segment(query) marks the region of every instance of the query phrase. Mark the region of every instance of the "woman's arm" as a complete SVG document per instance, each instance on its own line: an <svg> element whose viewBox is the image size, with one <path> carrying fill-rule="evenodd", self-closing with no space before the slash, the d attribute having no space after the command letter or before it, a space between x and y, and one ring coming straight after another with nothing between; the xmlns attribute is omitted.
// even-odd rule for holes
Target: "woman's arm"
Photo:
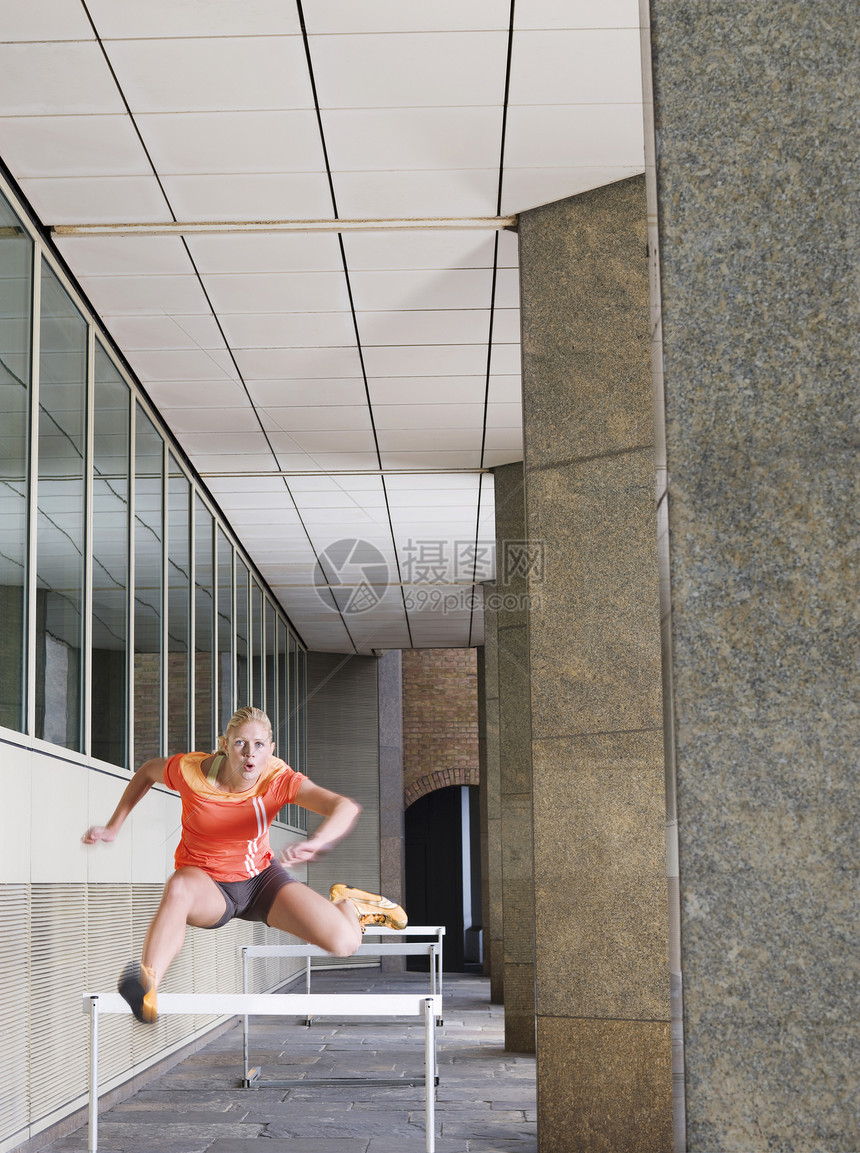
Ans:
<svg viewBox="0 0 860 1153"><path fill-rule="evenodd" d="M164 768L169 758L152 758L139 767L127 785L114 812L105 826L91 826L82 837L83 844L94 844L98 842L113 842L125 820L137 804L153 785L163 780Z"/></svg>
<svg viewBox="0 0 860 1153"><path fill-rule="evenodd" d="M278 859L285 865L306 863L315 859L343 838L352 830L362 810L357 802L314 784L306 779L301 784L294 803L325 818L314 834L305 841L291 844L278 854Z"/></svg>

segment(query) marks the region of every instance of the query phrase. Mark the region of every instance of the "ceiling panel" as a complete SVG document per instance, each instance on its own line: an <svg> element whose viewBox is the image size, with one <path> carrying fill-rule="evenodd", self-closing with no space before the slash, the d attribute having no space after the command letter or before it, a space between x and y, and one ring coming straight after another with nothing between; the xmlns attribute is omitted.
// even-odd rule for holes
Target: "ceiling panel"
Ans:
<svg viewBox="0 0 860 1153"><path fill-rule="evenodd" d="M617 28L622 27L637 28L639 24L639 0L558 0L521 0L515 7L515 29L528 29Z"/></svg>
<svg viewBox="0 0 860 1153"><path fill-rule="evenodd" d="M379 345L472 344L485 344L489 330L490 314L489 309L455 310L440 310L426 311L409 310L397 312L390 311L362 312L357 313L358 328L363 347Z"/></svg>
<svg viewBox="0 0 860 1153"><path fill-rule="evenodd" d="M170 275L191 274L193 269L181 239L165 237L76 237L61 236L57 240L58 247L79 276L131 275L135 276L151 274Z"/></svg>
<svg viewBox="0 0 860 1153"><path fill-rule="evenodd" d="M263 407L305 406L313 404L342 406L361 405L365 404L366 394L364 380L360 377L338 379L300 378L285 380L276 378L272 380L257 380L246 376L246 382L250 394L255 403Z"/></svg>
<svg viewBox="0 0 860 1153"><path fill-rule="evenodd" d="M309 272L301 274L287 272L259 274L207 274L204 280L213 307L220 313L258 313L348 311L350 304L345 279L342 272Z"/></svg>
<svg viewBox="0 0 860 1153"><path fill-rule="evenodd" d="M114 0L88 0L88 6L102 36L109 39L120 38L144 39L151 36L176 37L252 36L257 35L274 36L299 33L299 28L295 7L280 0L254 0L253 4L238 4L200 0L147 0L146 4L119 4Z"/></svg>
<svg viewBox="0 0 860 1153"><path fill-rule="evenodd" d="M334 172L333 179L340 217L349 218L369 218L416 219L420 218L490 216L496 212L498 173L496 169L470 169L449 171Z"/></svg>
<svg viewBox="0 0 860 1153"><path fill-rule="evenodd" d="M638 27L630 29L555 29L544 31L523 31L517 36L513 53L509 99L511 106L574 104L586 105L628 103L641 103L640 42Z"/></svg>
<svg viewBox="0 0 860 1153"><path fill-rule="evenodd" d="M121 347L127 350L163 350L193 348L204 349L224 348L224 341L214 317L210 315L135 315L113 316L107 318L111 334Z"/></svg>
<svg viewBox="0 0 860 1153"><path fill-rule="evenodd" d="M543 168L576 166L595 167L639 166L640 172L644 167L642 112L640 103L623 104L559 105L545 107L531 106L512 106L508 113L505 157L507 166L515 168Z"/></svg>
<svg viewBox="0 0 860 1153"><path fill-rule="evenodd" d="M210 310L204 293L196 277L175 275L170 276L142 275L138 276L82 276L80 282L96 309L105 316L126 313L141 313L149 315L160 310L167 312L208 314Z"/></svg>
<svg viewBox="0 0 860 1153"><path fill-rule="evenodd" d="M237 364L245 377L256 380L270 378L285 380L290 378L307 379L317 377L328 380L334 378L354 378L361 370L357 348L328 347L324 348L255 349L241 349L236 352Z"/></svg>
<svg viewBox="0 0 860 1153"><path fill-rule="evenodd" d="M307 219L329 219L333 216L328 181L323 174L311 172L299 173L287 173L192 175L164 175L162 182L176 217L184 221L238 221L277 220L286 218Z"/></svg>
<svg viewBox="0 0 860 1153"><path fill-rule="evenodd" d="M4 42L29 41L43 42L48 40L69 41L94 39L95 34L83 8L77 0L39 0L38 4L7 3L2 6L2 33Z"/></svg>
<svg viewBox="0 0 860 1153"><path fill-rule="evenodd" d="M60 116L13 116L0 119L0 149L6 163L14 166L19 177L132 176L151 176L152 170L130 118L126 115L64 115Z"/></svg>
<svg viewBox="0 0 860 1153"><path fill-rule="evenodd" d="M323 167L322 149L315 111L307 110L151 114L137 116L137 123L153 162L161 174L270 173L315 172Z"/></svg>
<svg viewBox="0 0 860 1153"><path fill-rule="evenodd" d="M198 37L164 39L108 40L106 50L132 113L278 110L287 109L310 109L314 106L302 39L298 36Z"/></svg>
<svg viewBox="0 0 860 1153"><path fill-rule="evenodd" d="M27 116L85 114L123 114L126 109L98 43L94 39L76 42L0 43L0 74L4 75L0 98L0 115Z"/></svg>
<svg viewBox="0 0 860 1153"><path fill-rule="evenodd" d="M341 271L343 266L337 238L334 234L266 233L260 234L233 234L206 236L189 236L187 243L200 273L281 273ZM327 220L331 215L330 211L324 216Z"/></svg>
<svg viewBox="0 0 860 1153"><path fill-rule="evenodd" d="M355 330L352 314L346 311L340 312L331 311L322 313L294 313L273 312L255 315L221 313L220 320L225 336L231 346L238 349L265 348L346 346L355 344Z"/></svg>
<svg viewBox="0 0 860 1153"><path fill-rule="evenodd" d="M402 0L365 0L359 5L353 0L309 0L304 6L308 30L313 34L324 34L447 31L501 30L507 29L510 7L509 0L472 0L466 5L460 0L413 0L408 4L403 4Z"/></svg>
<svg viewBox="0 0 860 1153"><path fill-rule="evenodd" d="M393 33L342 36L332 35L311 37L310 44L321 109L371 108L464 107L472 105L503 106L507 50L507 33L502 31L462 32Z"/></svg>
<svg viewBox="0 0 860 1153"><path fill-rule="evenodd" d="M502 107L454 108L415 108L391 109L330 110L323 113L323 124L330 163L335 172L399 171L412 170L496 168L501 145Z"/></svg>
<svg viewBox="0 0 860 1153"><path fill-rule="evenodd" d="M159 223L171 220L170 211L155 177L138 176L134 177L105 177L20 179L20 185L42 222L50 225L122 222L129 219L146 223Z"/></svg>
<svg viewBox="0 0 860 1153"><path fill-rule="evenodd" d="M370 271L430 269L493 268L494 234L478 231L410 230L381 232L357 232L344 235L344 247L349 268L353 271ZM506 250L516 266L516 235L510 231L503 234L508 243Z"/></svg>

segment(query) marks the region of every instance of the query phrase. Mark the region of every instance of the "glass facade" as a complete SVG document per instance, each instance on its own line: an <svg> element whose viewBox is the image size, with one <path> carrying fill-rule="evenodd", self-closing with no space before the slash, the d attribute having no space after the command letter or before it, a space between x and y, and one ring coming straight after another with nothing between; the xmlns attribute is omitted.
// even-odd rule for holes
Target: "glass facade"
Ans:
<svg viewBox="0 0 860 1153"><path fill-rule="evenodd" d="M300 643L189 470L81 301L45 242L0 191L0 611L0 727L115 765L134 768L149 757L212 747L236 706L252 703L270 710L278 753L297 768L305 762L299 744L305 705L299 687ZM280 816L300 828L303 812L290 805Z"/></svg>
<svg viewBox="0 0 860 1153"><path fill-rule="evenodd" d="M0 426L0 610L3 622L3 639L0 645L0 725L21 731L25 724L24 707L27 658L27 580L28 517L27 484L30 434L31 344L34 245L4 197L0 196L0 404L3 416Z"/></svg>

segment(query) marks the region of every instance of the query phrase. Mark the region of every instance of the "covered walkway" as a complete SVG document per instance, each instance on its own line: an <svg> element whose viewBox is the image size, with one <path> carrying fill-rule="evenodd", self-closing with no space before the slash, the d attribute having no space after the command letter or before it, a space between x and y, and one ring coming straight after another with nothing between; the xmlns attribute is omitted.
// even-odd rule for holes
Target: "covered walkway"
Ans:
<svg viewBox="0 0 860 1153"><path fill-rule="evenodd" d="M242 1033L238 1024L100 1116L98 1153L413 1153L424 1153L424 1087L365 1086L240 1089L242 1070ZM535 1057L504 1052L504 1010L489 1003L489 980L477 975L445 974L445 1021L438 1031L439 1084L436 1110L436 1153L536 1153ZM323 1019L308 1028L294 1020L275 1017L252 1022L251 1060L269 1079L409 1078L423 1074L423 1024L416 1022ZM383 975L374 969L321 973L314 977L314 992L411 992L425 989L427 977L418 973ZM46 1147L46 1153L87 1149L86 1125Z"/></svg>

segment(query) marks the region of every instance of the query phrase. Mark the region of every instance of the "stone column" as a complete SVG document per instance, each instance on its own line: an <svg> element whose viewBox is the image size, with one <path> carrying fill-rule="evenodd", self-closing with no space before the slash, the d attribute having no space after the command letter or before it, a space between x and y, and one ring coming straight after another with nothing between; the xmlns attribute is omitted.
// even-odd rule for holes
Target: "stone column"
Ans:
<svg viewBox="0 0 860 1153"><path fill-rule="evenodd" d="M482 900L484 973L490 978L490 1003L502 1004L504 995L504 955L503 950L500 764L499 758L498 643L495 609L491 608L494 585L488 581L484 586L484 644L479 648L477 659L481 827Z"/></svg>
<svg viewBox="0 0 860 1153"><path fill-rule="evenodd" d="M527 532L530 549L529 651L534 789L534 827L539 1145L547 1153L572 1151L666 1153L673 1146L671 1049L660 633L645 184L640 176L520 215L520 247Z"/></svg>
<svg viewBox="0 0 860 1153"><path fill-rule="evenodd" d="M533 858L531 838L532 796L530 705L525 569L518 563L526 534L522 463L515 463L494 469L497 548L497 570L495 586L498 684L501 839L505 1028L505 1049L533 1053L535 1046Z"/></svg>
<svg viewBox="0 0 860 1153"><path fill-rule="evenodd" d="M857 605L857 318L856 59L857 6L852 0L787 5L751 0L731 4L650 0L655 114L660 146L655 175L661 261L678 814L679 823L688 1149L852 1153L860 1148L857 1028L858 888Z"/></svg>
<svg viewBox="0 0 860 1153"><path fill-rule="evenodd" d="M400 650L389 650L378 658L379 742L380 854L380 888L383 894L400 903L404 897L404 814L402 686L402 659ZM402 971L405 967L405 957L386 957L381 960L382 972Z"/></svg>

